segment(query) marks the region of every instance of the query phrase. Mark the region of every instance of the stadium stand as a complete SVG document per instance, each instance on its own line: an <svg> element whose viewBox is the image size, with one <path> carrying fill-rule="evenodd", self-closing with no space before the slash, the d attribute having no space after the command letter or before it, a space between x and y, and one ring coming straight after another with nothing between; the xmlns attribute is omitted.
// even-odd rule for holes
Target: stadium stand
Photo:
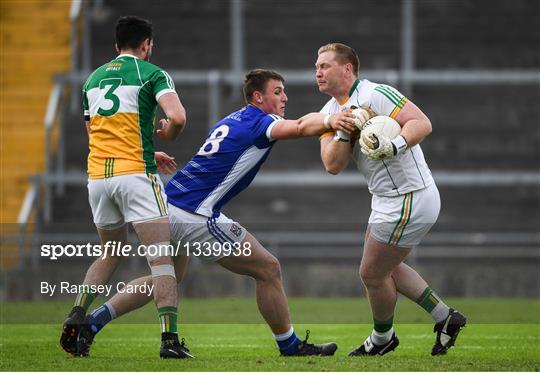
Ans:
<svg viewBox="0 0 540 373"><path fill-rule="evenodd" d="M32 1L2 1L0 11L1 29L0 33L1 51L0 111L1 121L1 161L0 186L2 191L0 199L0 215L3 234L16 232L17 217L27 189L30 183L29 176L43 172L44 160L44 128L43 121L50 92L55 74L67 72L69 68L70 54L69 38L70 26L68 18L70 3L63 1L30 0ZM5 243L2 246L2 269L11 267L16 263L10 250L17 250L17 245Z"/></svg>
<svg viewBox="0 0 540 373"><path fill-rule="evenodd" d="M540 190L534 185L493 187L440 187L444 207L433 234L411 259L433 285L446 295L539 296L540 290L536 272L539 258L537 233L540 222ZM356 273L361 251L360 244L369 211L369 193L356 187L311 187L307 190L284 186L268 188L260 187L250 189L233 201L225 212L256 233L282 261L286 287L290 295L355 295L361 292ZM434 132L422 145L430 166L436 175L438 171L539 171L540 117L540 91L537 83L528 85L459 84L416 85L408 95L425 110L433 122ZM339 41L352 45L359 53L362 69L400 69L401 12L394 1L364 1L360 10L356 0L336 0L309 7L305 1L288 2L286 8L269 1L244 2L246 68L262 67L283 70L312 68L318 46L331 41ZM537 26L540 5L538 1L521 0L492 6L486 2L416 0L416 66L424 69L511 68L532 69L540 67L540 30ZM108 17L94 19L92 30L92 68L115 56L110 29L119 15L138 14L151 19L155 26L155 49L152 61L168 70L230 69L229 3L218 0L181 1L163 0L151 8L143 1L105 1ZM85 186L68 186L64 195L54 197L53 221L40 227L49 239L68 240L76 233L81 241L96 240ZM208 130L208 87L177 83L177 89L188 112L188 125L180 139L171 145L156 141L156 148L175 156L180 167L186 163L205 138ZM275 171L322 171L316 138L278 143L262 170ZM217 295L245 295L252 290L251 285L226 274L215 266L203 265L204 275L195 269L186 280L185 294L194 296ZM85 171L87 142L81 114L68 114L65 127L67 171ZM319 109L327 99L312 85L288 85L287 116L294 117ZM242 104L241 97L228 86L223 86L221 114L225 115ZM522 28L508 30L505 18L520 17ZM315 288L309 285L313 276L324 277L326 285ZM118 276L125 276L130 269L143 269L143 261L124 269ZM502 284L501 272L513 287ZM81 276L73 269L73 280ZM215 288L214 283L222 283L224 288Z"/></svg>

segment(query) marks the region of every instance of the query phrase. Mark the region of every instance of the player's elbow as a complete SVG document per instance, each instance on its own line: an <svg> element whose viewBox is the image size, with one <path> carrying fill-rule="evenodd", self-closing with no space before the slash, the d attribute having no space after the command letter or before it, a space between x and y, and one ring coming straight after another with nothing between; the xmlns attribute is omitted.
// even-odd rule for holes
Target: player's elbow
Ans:
<svg viewBox="0 0 540 373"><path fill-rule="evenodd" d="M427 136L431 134L432 132L432 125L430 120L426 118L425 121L424 127L425 129L425 135L423 136Z"/></svg>
<svg viewBox="0 0 540 373"><path fill-rule="evenodd" d="M321 126L317 122L317 118L319 113L311 113L304 116L297 120L297 133L299 137L304 137L320 135L321 133Z"/></svg>
<svg viewBox="0 0 540 373"><path fill-rule="evenodd" d="M297 136L300 137L304 137L312 135L309 130L309 126L308 125L307 126L305 121L300 120L298 121L297 132Z"/></svg>
<svg viewBox="0 0 540 373"><path fill-rule="evenodd" d="M171 128L175 129L170 133L170 140L174 140L184 129L187 120L185 110L183 110L177 113L176 113L168 118L170 123L173 127Z"/></svg>
<svg viewBox="0 0 540 373"><path fill-rule="evenodd" d="M185 110L182 109L175 113L173 116L169 117L169 119L173 125L174 125L183 129L185 125L187 119Z"/></svg>
<svg viewBox="0 0 540 373"><path fill-rule="evenodd" d="M324 166L326 172L330 174L335 175L339 174L347 165L348 159L343 159L340 157L336 156L333 152L328 149L322 149L321 154L321 159Z"/></svg>
<svg viewBox="0 0 540 373"><path fill-rule="evenodd" d="M332 174L330 175L335 175L339 174L340 170L337 168L335 168L327 166L325 168L327 173Z"/></svg>
<svg viewBox="0 0 540 373"><path fill-rule="evenodd" d="M326 161L328 162L324 162L324 164L326 172L332 175L336 175L340 173L343 169L344 167L345 166L340 163L336 161Z"/></svg>

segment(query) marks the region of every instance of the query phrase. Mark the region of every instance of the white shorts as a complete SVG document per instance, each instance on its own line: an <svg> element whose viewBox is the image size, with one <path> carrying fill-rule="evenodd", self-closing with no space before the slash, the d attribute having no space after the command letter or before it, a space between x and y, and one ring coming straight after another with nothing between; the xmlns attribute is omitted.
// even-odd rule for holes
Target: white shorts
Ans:
<svg viewBox="0 0 540 373"><path fill-rule="evenodd" d="M233 255L240 252L242 248L242 243L247 233L246 229L236 222L221 214L216 218L211 218L186 211L173 205L169 204L169 219L171 230L171 240L175 248L174 252L176 256L183 255L194 256L204 260L215 261L229 255Z"/></svg>
<svg viewBox="0 0 540 373"><path fill-rule="evenodd" d="M106 229L117 226L123 222L141 222L168 216L166 200L166 196L163 190L163 185L158 174L129 174L99 179L89 179L88 183L89 201L92 211L94 222L98 228Z"/></svg>
<svg viewBox="0 0 540 373"><path fill-rule="evenodd" d="M441 203L439 193L435 183L424 189L408 193L402 196L394 197L383 197L374 195L372 199L372 211L369 219L370 229L370 233L377 241L392 245L407 247L412 247L418 245L436 221L438 217Z"/></svg>

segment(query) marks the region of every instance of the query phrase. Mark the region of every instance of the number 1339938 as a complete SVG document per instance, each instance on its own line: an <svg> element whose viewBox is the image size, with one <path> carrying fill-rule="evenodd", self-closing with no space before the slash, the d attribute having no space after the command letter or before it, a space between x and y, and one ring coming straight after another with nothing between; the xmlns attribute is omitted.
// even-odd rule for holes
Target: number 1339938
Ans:
<svg viewBox="0 0 540 373"><path fill-rule="evenodd" d="M250 256L252 253L250 242L236 242L232 243L228 242L223 243L215 242L188 242L183 244L182 248L186 256L203 257L242 256Z"/></svg>

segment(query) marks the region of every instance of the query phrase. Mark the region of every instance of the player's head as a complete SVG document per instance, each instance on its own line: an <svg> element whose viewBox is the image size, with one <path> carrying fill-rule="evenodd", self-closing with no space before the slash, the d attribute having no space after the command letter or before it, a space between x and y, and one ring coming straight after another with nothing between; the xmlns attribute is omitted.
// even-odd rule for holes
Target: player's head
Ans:
<svg viewBox="0 0 540 373"><path fill-rule="evenodd" d="M246 103L256 106L268 114L276 114L283 117L285 114L285 107L288 100L284 86L284 78L278 73L272 70L258 69L254 69L247 73L244 80L243 89L244 96Z"/></svg>
<svg viewBox="0 0 540 373"><path fill-rule="evenodd" d="M116 48L119 53L127 51L137 52L137 56L149 62L152 53L153 41L153 29L152 24L150 21L134 16L123 16L118 19L116 26Z"/></svg>
<svg viewBox="0 0 540 373"><path fill-rule="evenodd" d="M344 44L338 43L330 43L319 48L318 53L318 58L316 64L316 79L320 91L330 95L334 95L338 92L344 89L343 86L349 86L358 77L359 61L357 54L352 48Z"/></svg>

